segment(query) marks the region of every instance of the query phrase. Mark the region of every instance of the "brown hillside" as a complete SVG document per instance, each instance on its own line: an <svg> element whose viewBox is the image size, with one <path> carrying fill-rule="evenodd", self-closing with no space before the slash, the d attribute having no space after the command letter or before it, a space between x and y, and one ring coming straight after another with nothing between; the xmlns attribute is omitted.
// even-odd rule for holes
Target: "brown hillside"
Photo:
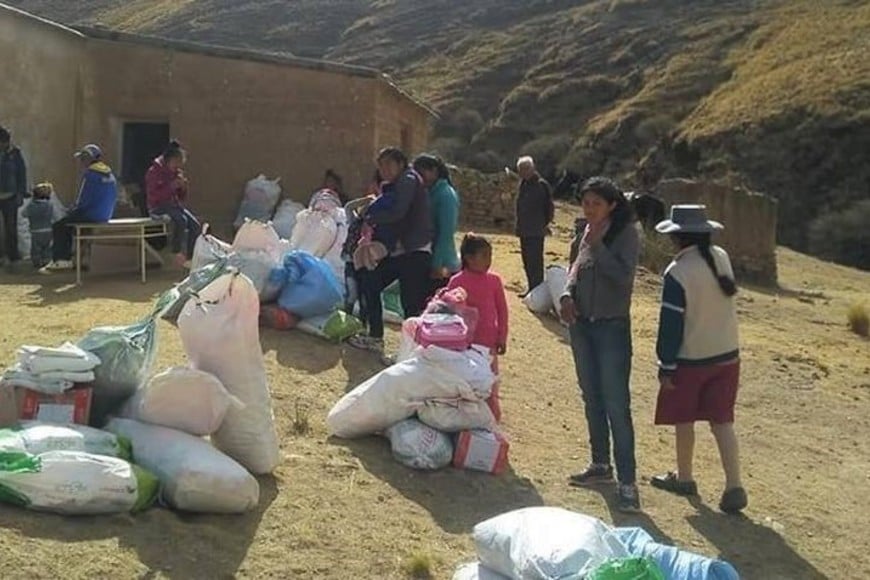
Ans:
<svg viewBox="0 0 870 580"><path fill-rule="evenodd" d="M11 3L61 21L94 24L152 34L321 57L382 67L439 108L444 118L435 147L453 159L495 170L523 150L535 154L549 172L566 166L585 174L605 172L633 180L639 165L653 177L703 175L740 182L781 198L780 240L795 247L806 248L808 223L817 215L846 207L870 193L870 5L862 0L624 0L426 1L322 0L243 2L224 0L151 1L91 0L73 3L56 0L16 0Z"/></svg>

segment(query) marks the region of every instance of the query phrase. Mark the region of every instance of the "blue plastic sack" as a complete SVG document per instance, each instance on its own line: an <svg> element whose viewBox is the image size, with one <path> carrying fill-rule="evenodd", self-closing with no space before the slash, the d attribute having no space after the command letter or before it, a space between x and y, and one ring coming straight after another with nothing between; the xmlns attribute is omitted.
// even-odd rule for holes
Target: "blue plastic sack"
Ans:
<svg viewBox="0 0 870 580"><path fill-rule="evenodd" d="M268 283L282 288L278 301L279 306L304 319L332 312L343 303L343 295L340 284L327 262L306 252L292 251L285 256L282 268L273 270Z"/></svg>
<svg viewBox="0 0 870 580"><path fill-rule="evenodd" d="M614 529L615 536L625 545L632 556L649 558L655 562L669 580L739 580L739 575L731 564L682 550L676 547L658 543L643 528L631 527Z"/></svg>

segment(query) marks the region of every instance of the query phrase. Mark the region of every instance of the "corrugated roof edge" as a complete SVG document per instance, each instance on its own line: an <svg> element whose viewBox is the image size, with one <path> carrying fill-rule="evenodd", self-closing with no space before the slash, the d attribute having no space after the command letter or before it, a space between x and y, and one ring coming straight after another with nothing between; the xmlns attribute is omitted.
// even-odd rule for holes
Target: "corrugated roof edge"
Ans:
<svg viewBox="0 0 870 580"><path fill-rule="evenodd" d="M71 30L89 38L150 46L222 58L245 60L297 67L313 70L376 79L386 83L401 96L409 100L435 118L439 116L437 112L407 91L398 86L390 76L374 68L294 56L289 54L231 47L170 39L161 37L123 32L104 28L85 26L73 26Z"/></svg>

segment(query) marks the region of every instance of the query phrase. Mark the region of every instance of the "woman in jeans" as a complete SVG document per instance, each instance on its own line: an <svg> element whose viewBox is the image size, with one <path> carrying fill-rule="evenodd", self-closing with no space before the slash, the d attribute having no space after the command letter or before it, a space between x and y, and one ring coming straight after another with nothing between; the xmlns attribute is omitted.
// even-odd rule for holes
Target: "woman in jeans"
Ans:
<svg viewBox="0 0 870 580"><path fill-rule="evenodd" d="M618 506L621 511L639 511L640 505L636 483L635 440L631 413L629 384L632 352L630 309L635 272L640 250L639 234L632 210L621 190L610 179L595 177L585 183L580 192L584 213L588 222L579 245L578 255L571 267L568 284L560 304L561 316L569 325L573 355L584 403L591 448L591 463L583 472L570 476L569 483L575 486L584 486L613 480L611 437L616 468Z"/></svg>
<svg viewBox="0 0 870 580"><path fill-rule="evenodd" d="M407 317L419 316L424 310L429 291L432 237L432 223L427 192L421 176L410 167L407 158L402 151L396 148L386 148L380 152L377 160L379 171L384 181L382 190L395 198L389 208L366 215L366 220L376 230L380 227L395 231L399 237L396 246L372 271L361 271L360 285L366 308L368 335L355 336L348 341L351 346L380 354L383 361L384 329L381 297L382 291L398 279L400 284L402 306Z"/></svg>

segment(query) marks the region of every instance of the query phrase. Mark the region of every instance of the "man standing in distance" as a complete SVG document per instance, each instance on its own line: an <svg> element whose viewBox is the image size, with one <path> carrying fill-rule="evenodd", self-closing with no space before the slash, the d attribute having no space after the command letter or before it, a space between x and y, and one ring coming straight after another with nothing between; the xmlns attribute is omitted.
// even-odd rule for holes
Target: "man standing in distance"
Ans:
<svg viewBox="0 0 870 580"><path fill-rule="evenodd" d="M3 235L2 252L0 256L0 263L11 265L17 263L20 259L18 244L18 211L28 190L26 168L22 153L11 141L11 133L6 129L0 126L0 214L2 214Z"/></svg>
<svg viewBox="0 0 870 580"><path fill-rule="evenodd" d="M544 281L544 239L548 233L549 225L554 219L554 207L550 186L536 171L534 160L528 156L518 158L517 171L521 179L516 205L516 234L520 240L523 264L528 284L526 294Z"/></svg>

